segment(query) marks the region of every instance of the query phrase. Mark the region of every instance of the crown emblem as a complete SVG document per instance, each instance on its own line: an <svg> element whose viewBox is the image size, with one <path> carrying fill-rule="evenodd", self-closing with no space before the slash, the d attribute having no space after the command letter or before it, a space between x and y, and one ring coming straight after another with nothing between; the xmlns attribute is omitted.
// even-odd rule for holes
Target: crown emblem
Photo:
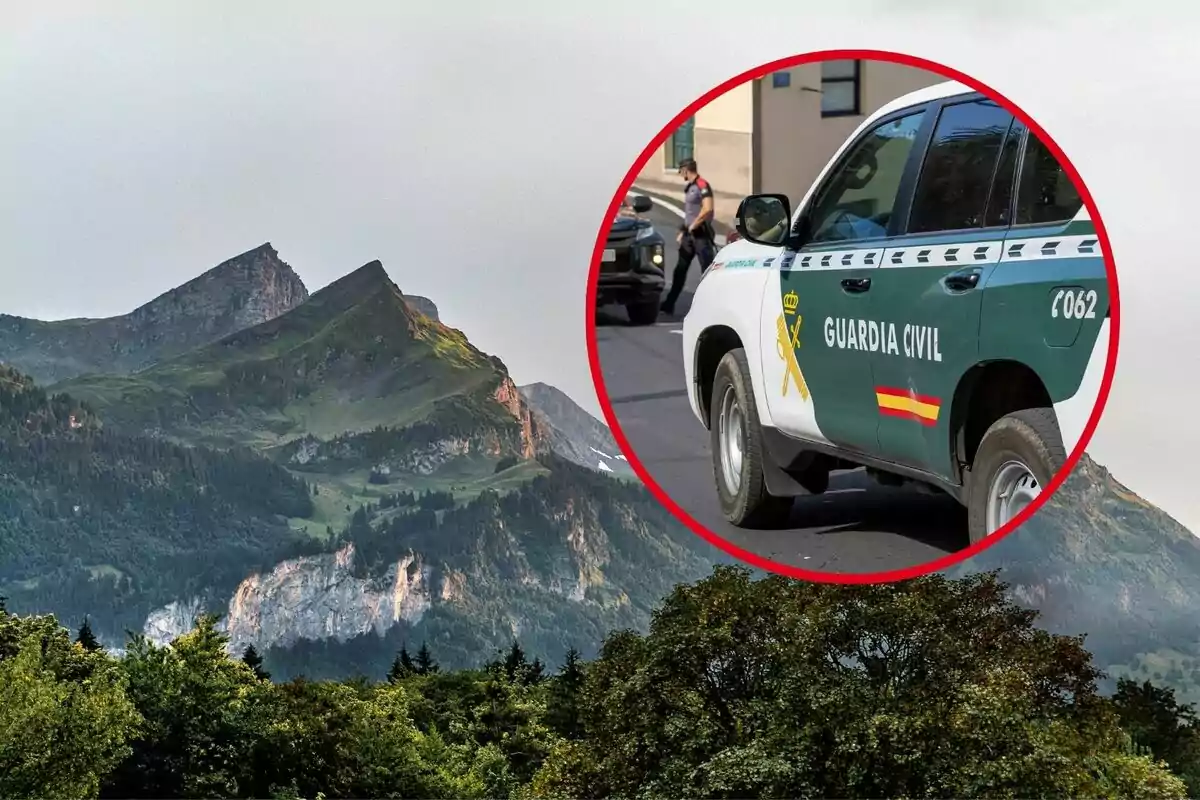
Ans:
<svg viewBox="0 0 1200 800"><path fill-rule="evenodd" d="M789 312L795 311L798 306L799 298L795 291L792 290L785 294L782 300L784 309Z"/></svg>

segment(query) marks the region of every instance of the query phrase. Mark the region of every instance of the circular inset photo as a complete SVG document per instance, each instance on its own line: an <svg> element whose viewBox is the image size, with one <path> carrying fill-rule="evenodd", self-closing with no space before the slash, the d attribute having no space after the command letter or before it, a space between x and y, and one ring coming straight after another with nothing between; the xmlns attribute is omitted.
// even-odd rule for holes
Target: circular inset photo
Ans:
<svg viewBox="0 0 1200 800"><path fill-rule="evenodd" d="M966 75L922 59L878 51L828 51L776 61L732 79L683 110L643 151L615 193L596 243L588 286L588 343L593 374L604 412L630 464L655 495L696 533L753 566L804 578L841 582L891 581L945 568L991 545L1030 517L1060 485L1082 454L1103 410L1116 363L1119 318L1116 273L1099 213L1075 169L1050 136L1012 102Z"/></svg>

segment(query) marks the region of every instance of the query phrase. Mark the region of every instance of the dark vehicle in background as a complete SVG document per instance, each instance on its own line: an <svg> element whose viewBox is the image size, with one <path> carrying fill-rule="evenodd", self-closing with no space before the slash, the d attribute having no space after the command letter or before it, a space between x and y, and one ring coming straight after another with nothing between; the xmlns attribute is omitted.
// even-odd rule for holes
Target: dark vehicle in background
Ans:
<svg viewBox="0 0 1200 800"><path fill-rule="evenodd" d="M596 307L613 304L624 306L633 325L649 325L657 321L665 280L664 257L664 240L650 221L640 216L652 209L652 201L646 196L639 195L627 199L611 224L601 259L597 284Z"/></svg>

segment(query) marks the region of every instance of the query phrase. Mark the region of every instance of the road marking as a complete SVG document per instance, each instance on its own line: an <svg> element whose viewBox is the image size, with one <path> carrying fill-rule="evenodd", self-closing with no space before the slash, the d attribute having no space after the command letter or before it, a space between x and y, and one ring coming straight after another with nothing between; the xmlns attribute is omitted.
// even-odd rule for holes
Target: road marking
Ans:
<svg viewBox="0 0 1200 800"><path fill-rule="evenodd" d="M678 330L673 330L669 333L682 335L684 330L680 329L676 329Z"/></svg>
<svg viewBox="0 0 1200 800"><path fill-rule="evenodd" d="M682 208L652 195L646 194L647 198L653 203L667 210L682 219L685 218L685 213ZM645 192L635 185L632 188L636 191Z"/></svg>

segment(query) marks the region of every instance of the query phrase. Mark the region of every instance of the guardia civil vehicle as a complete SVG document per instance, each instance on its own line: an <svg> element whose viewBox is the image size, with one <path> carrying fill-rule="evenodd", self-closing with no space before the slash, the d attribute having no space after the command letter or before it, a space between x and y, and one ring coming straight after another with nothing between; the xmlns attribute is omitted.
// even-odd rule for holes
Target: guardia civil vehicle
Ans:
<svg viewBox="0 0 1200 800"><path fill-rule="evenodd" d="M785 194L759 194L744 199L735 222L740 238L724 248L701 281L683 325L684 363L692 409L710 432L716 490L726 519L742 528L784 525L797 495L824 493L832 470L864 467L879 483L941 489L966 505L972 543L996 531L1027 507L1060 469L1080 438L1096 402L1108 356L1109 296L1104 257L1086 206L1052 151L1003 107L960 83L949 82L908 94L873 114L846 140L793 212Z"/></svg>

